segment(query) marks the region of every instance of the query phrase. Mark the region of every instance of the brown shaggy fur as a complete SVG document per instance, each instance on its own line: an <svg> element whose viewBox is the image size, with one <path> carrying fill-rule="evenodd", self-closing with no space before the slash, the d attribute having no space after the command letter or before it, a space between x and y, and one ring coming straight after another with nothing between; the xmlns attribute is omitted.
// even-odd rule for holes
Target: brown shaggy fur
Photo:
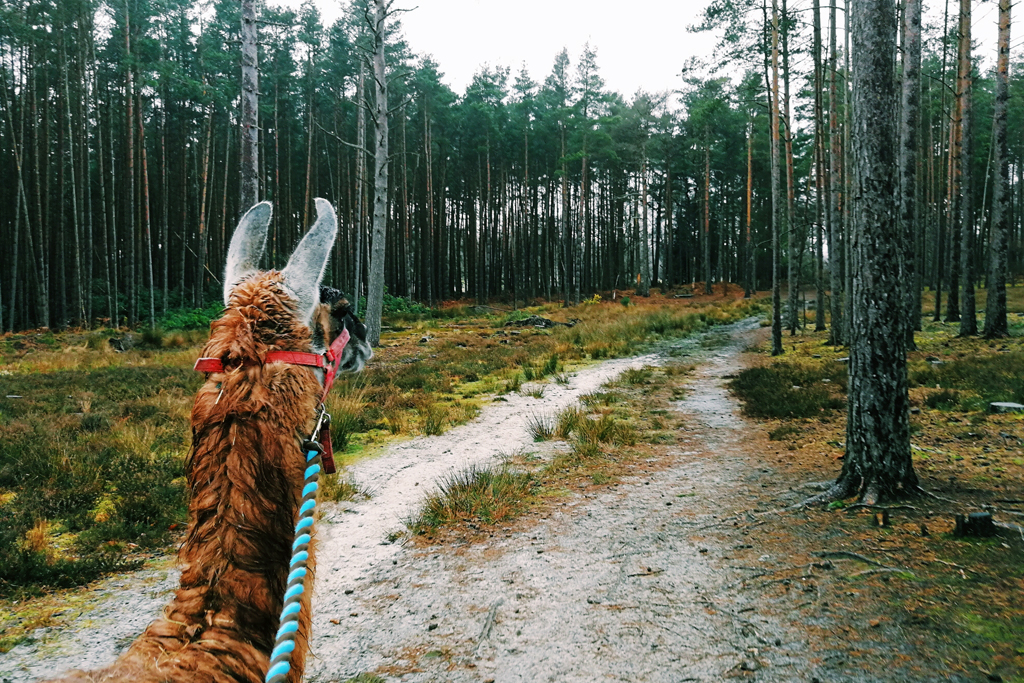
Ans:
<svg viewBox="0 0 1024 683"><path fill-rule="evenodd" d="M294 304L282 288L282 274L273 271L252 276L234 288L226 313L211 325L211 337L201 355L223 359L225 372L211 374L196 396L192 414L193 445L186 467L191 494L187 538L178 554L182 572L179 590L162 614L110 668L93 672L71 672L63 681L146 683L168 682L221 683L261 683L266 673L282 604L305 466L300 444L310 431L321 388L311 368L278 363L262 366L259 361L271 350L309 351L311 331L295 319ZM289 681L297 683L303 674L309 631L309 603L313 564L312 560Z"/></svg>

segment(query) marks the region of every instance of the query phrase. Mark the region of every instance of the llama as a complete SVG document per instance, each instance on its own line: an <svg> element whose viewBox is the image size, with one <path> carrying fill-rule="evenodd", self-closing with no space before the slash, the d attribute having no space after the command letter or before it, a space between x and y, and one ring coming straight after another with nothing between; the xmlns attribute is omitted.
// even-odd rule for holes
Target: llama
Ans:
<svg viewBox="0 0 1024 683"><path fill-rule="evenodd" d="M324 352L337 324L346 327L351 337L341 356L340 370L358 372L372 355L363 328L336 291L329 304L320 304L320 282L337 231L335 212L326 200L316 199L317 221L295 250L283 271L258 272L272 210L269 202L258 204L246 213L230 240L224 290L226 312L211 324L211 336L201 355L222 361L221 372L211 372L197 394L191 416L193 440L185 471L191 492L187 538L179 550L180 586L164 611L111 667L93 672L72 671L61 681L127 683L188 682L199 683L261 683L266 673L282 606L306 460L299 446L310 434L322 392L320 372L310 367L263 361L269 351ZM310 609L306 590L288 682L297 683L302 677L309 633ZM308 570L313 571L312 550Z"/></svg>

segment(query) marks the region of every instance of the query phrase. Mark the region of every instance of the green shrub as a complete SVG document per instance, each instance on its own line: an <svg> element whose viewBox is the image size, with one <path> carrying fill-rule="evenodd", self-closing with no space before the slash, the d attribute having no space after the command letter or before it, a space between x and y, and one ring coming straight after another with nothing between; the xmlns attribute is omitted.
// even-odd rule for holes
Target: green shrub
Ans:
<svg viewBox="0 0 1024 683"><path fill-rule="evenodd" d="M945 390L931 392L925 397L924 402L925 406L929 408L947 410L960 406L961 402L961 396L959 391Z"/></svg>
<svg viewBox="0 0 1024 683"><path fill-rule="evenodd" d="M205 308L183 308L170 311L156 320L157 327L163 330L208 330L211 322L221 316L224 310L220 302L212 303Z"/></svg>

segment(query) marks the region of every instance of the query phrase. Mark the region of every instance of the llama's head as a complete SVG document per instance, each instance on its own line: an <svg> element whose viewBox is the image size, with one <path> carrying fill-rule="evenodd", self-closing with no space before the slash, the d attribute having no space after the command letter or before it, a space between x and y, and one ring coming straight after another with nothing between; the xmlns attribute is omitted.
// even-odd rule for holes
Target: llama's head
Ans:
<svg viewBox="0 0 1024 683"><path fill-rule="evenodd" d="M334 210L328 201L316 198L317 220L295 249L279 278L280 286L293 309L296 321L310 328L313 350L322 353L343 328L349 331L350 339L343 352L339 371L358 372L373 355L366 338L365 328L348 307L348 303L345 299L321 302L321 282L337 232L337 221ZM232 237L229 248L224 283L224 302L226 307L232 307L232 294L239 285L260 275L259 262L264 252L272 213L272 203L262 202L251 208L242 218Z"/></svg>

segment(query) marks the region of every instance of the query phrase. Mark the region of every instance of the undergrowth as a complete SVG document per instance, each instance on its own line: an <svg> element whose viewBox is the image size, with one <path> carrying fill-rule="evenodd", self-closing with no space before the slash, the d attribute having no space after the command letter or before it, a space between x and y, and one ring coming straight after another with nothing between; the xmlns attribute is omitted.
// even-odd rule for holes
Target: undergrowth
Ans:
<svg viewBox="0 0 1024 683"><path fill-rule="evenodd" d="M837 362L785 361L766 366L744 369L731 383L731 388L743 401L743 411L747 416L770 418L808 418L844 408L847 379L846 365Z"/></svg>
<svg viewBox="0 0 1024 683"><path fill-rule="evenodd" d="M135 334L136 347L122 353L113 351L108 338L125 334L123 330L24 333L0 338L0 596L26 595L42 588L83 584L108 571L134 566L152 550L166 547L172 533L183 528L188 502L182 466L189 447L189 414L193 395L204 377L191 369L212 318L220 314L219 303L203 309L173 311L157 321L157 330ZM583 320L573 327L505 331L505 315L461 305L431 309L394 297L388 299L386 345L399 345L398 349L383 349L363 374L340 377L327 400L333 443L339 462L389 438L417 433L437 434L474 418L482 395L525 389L522 382L561 377L572 364L630 354L659 339L688 334L764 312L764 303L732 300L697 307L675 303L624 306L602 302L576 308L568 314ZM332 500L364 495L341 478L324 483ZM581 457L598 457L594 445L605 441L572 435L573 450ZM528 311L555 317L566 313L551 305ZM407 338L396 322L416 326ZM534 384L529 393L542 397L545 385ZM417 343L426 334L429 344Z"/></svg>

